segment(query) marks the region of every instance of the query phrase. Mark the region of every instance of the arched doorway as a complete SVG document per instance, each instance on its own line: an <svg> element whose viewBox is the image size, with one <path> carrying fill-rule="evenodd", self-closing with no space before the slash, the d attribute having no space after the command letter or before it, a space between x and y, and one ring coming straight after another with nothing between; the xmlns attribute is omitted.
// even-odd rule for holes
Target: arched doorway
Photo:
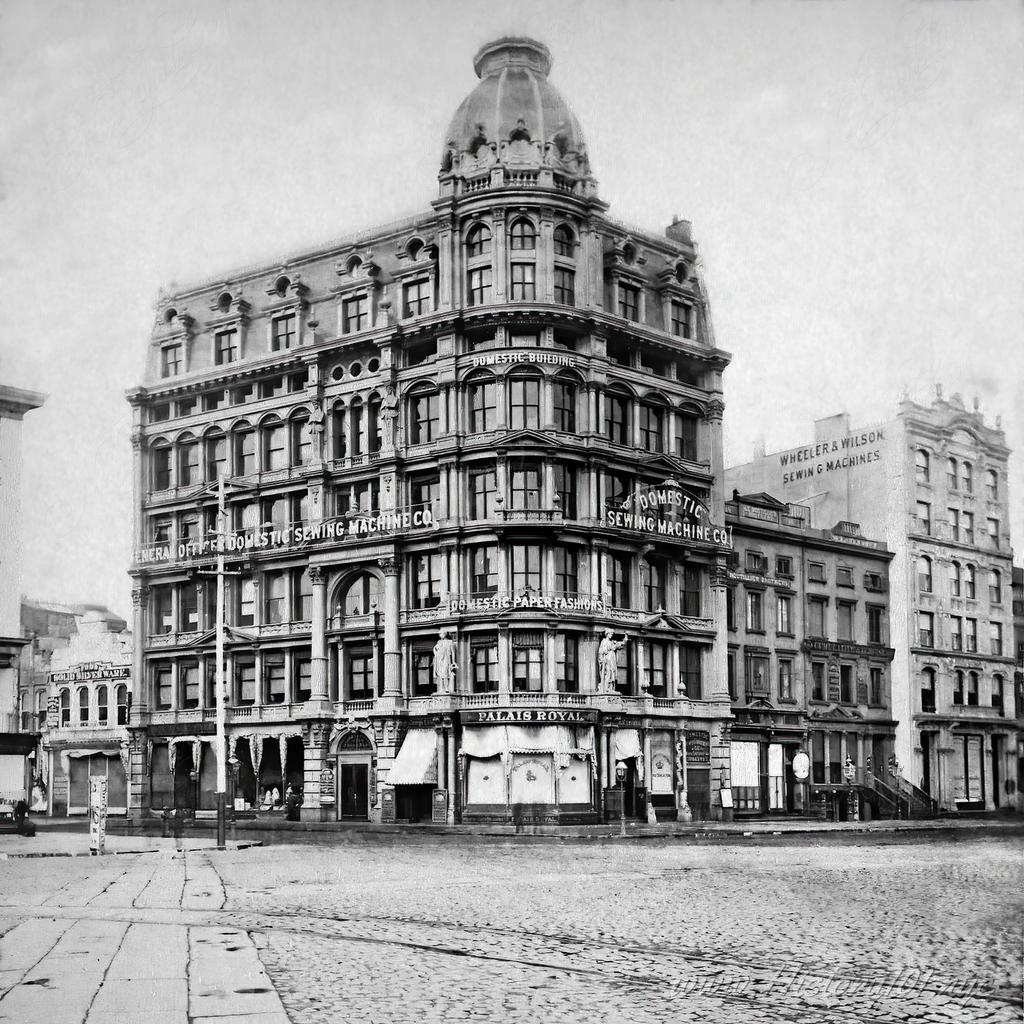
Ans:
<svg viewBox="0 0 1024 1024"><path fill-rule="evenodd" d="M369 739L362 732L350 731L341 736L337 748L337 771L336 775L338 820L368 820L369 812L373 748Z"/></svg>

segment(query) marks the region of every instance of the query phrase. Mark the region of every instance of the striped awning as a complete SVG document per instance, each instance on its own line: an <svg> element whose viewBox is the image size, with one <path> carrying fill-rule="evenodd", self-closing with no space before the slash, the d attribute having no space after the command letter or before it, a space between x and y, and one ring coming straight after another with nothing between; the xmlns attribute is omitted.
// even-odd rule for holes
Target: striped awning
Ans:
<svg viewBox="0 0 1024 1024"><path fill-rule="evenodd" d="M414 785L437 784L437 742L435 730L430 729L409 730L405 737L387 778L387 785Z"/></svg>

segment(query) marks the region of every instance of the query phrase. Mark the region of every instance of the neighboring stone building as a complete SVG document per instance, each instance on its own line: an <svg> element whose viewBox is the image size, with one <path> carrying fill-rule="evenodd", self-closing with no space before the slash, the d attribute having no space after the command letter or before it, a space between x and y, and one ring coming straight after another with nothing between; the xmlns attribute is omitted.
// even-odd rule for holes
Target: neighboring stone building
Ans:
<svg viewBox="0 0 1024 1024"><path fill-rule="evenodd" d="M595 820L616 808L616 763L624 764L626 813L645 818L721 814L719 788L728 788L724 507L722 495L722 374L730 357L716 348L689 222L676 220L660 237L611 220L598 193L579 123L548 80L551 55L531 39L503 39L481 48L474 63L480 82L456 111L441 153L439 197L418 216L161 296L143 386L131 392L135 447L134 678L131 808L140 814L173 800L205 811L214 808L215 583L209 574L218 535L214 484L229 475L227 617L228 737L239 808L268 805L290 783L304 787L305 816L346 819L387 818Z"/></svg>
<svg viewBox="0 0 1024 1024"><path fill-rule="evenodd" d="M728 615L729 640L728 673L735 722L731 728L732 788L736 814L805 814L823 810L828 817L847 818L860 812L857 802L862 796L876 814L897 813L884 778L896 735L890 707L890 672L894 652L889 643L889 565L892 555L882 542L863 537L859 524L842 520L825 529L815 528L807 508L783 503L766 494L735 495L725 506L736 550L729 576ZM802 751L810 758L809 775L794 769L794 758ZM848 758L860 770L849 776L845 773Z"/></svg>
<svg viewBox="0 0 1024 1024"><path fill-rule="evenodd" d="M20 610L22 579L21 489L23 459L21 431L24 414L44 404L45 395L0 384L0 802L6 803L29 796L32 768L28 760L38 740L38 733L22 731L18 703L18 687L20 652L27 641L21 633Z"/></svg>
<svg viewBox="0 0 1024 1024"><path fill-rule="evenodd" d="M1014 685L1015 709L1019 736L1024 736L1024 567L1012 566L1012 604L1015 660ZM1018 744L1018 754L1016 784L1016 806L1019 811L1024 811L1024 739Z"/></svg>
<svg viewBox="0 0 1024 1024"><path fill-rule="evenodd" d="M42 741L48 790L48 811L59 816L88 813L89 777L106 777L108 814L126 814L128 807L128 717L131 699L132 642L125 620L103 608L81 609L75 633L66 646L53 651L49 671L50 712Z"/></svg>
<svg viewBox="0 0 1024 1024"><path fill-rule="evenodd" d="M891 571L892 644L896 652L892 668L892 714L898 720L896 757L904 775L937 800L943 812L1011 807L1020 741L1012 684L1011 548L1008 527L1007 447L1001 426L988 426L977 408L968 411L957 394L945 400L939 395L930 407L903 399L893 420L851 431L846 414L816 421L814 443L757 459L726 471L727 484L744 492L765 490L786 501L807 504L817 521L855 520L869 535L883 538L894 555Z"/></svg>

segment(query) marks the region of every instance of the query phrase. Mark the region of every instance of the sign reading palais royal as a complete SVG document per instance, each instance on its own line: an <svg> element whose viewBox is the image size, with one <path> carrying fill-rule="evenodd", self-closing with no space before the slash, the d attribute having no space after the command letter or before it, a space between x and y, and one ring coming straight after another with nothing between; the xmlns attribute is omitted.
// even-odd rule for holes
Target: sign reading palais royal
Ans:
<svg viewBox="0 0 1024 1024"><path fill-rule="evenodd" d="M652 485L638 490L617 507L607 508L605 515L606 525L626 531L657 535L680 540L701 542L728 548L732 547L732 528L713 524L707 506L671 480L659 485Z"/></svg>
<svg viewBox="0 0 1024 1024"><path fill-rule="evenodd" d="M597 711L589 709L484 709L479 711L465 710L460 712L461 721L465 724L493 725L506 724L543 724L556 725L591 724L597 722Z"/></svg>

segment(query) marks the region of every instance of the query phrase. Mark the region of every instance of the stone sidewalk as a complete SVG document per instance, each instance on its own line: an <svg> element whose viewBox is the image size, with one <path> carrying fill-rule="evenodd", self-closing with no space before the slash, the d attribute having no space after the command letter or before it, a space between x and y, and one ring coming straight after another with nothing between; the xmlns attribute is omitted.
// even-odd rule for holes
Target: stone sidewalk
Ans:
<svg viewBox="0 0 1024 1024"><path fill-rule="evenodd" d="M49 893L7 883L0 912L0 1021L16 1024L234 1024L245 1020L261 1024L289 1024L279 997L263 968L256 946L246 930L216 925L216 915L226 903L223 884L202 849L175 852L172 840L152 840L172 847L155 846L152 856L117 856L91 859L73 879Z"/></svg>

